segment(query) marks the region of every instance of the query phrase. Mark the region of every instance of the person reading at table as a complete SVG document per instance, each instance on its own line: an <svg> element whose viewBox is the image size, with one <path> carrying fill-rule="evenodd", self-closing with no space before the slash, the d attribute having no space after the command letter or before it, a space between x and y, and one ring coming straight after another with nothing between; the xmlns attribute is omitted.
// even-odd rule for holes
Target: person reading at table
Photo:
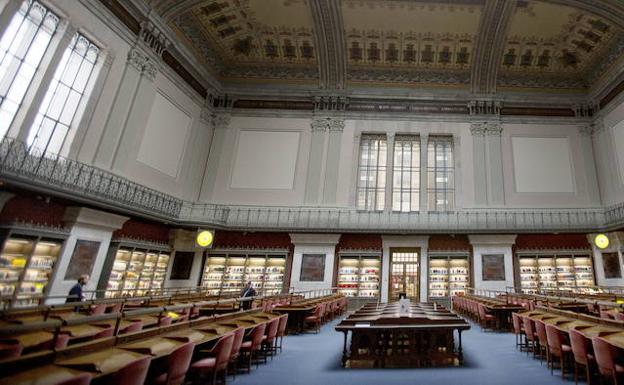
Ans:
<svg viewBox="0 0 624 385"><path fill-rule="evenodd" d="M84 297L82 292L83 288L87 283L89 279L89 275L84 274L79 277L77 282L70 290L66 299L66 303L73 302L80 302L84 300Z"/></svg>
<svg viewBox="0 0 624 385"><path fill-rule="evenodd" d="M256 291L252 285L252 281L248 281L247 286L243 289L241 293L241 297L245 298L248 297L253 297L257 295ZM241 308L242 310L246 310L250 309L252 304L253 300L250 300L246 301L241 301Z"/></svg>

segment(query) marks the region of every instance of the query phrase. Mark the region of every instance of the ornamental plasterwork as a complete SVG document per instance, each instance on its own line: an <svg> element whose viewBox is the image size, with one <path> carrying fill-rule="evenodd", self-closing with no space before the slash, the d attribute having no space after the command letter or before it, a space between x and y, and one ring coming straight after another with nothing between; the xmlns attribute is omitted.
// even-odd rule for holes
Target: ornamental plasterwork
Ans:
<svg viewBox="0 0 624 385"><path fill-rule="evenodd" d="M417 71L405 69L389 68L385 69L375 68L351 68L347 74L347 79L354 82L363 81L372 81L382 83L401 83L424 84L440 84L458 86L470 84L470 72L460 71L431 71L423 70Z"/></svg>

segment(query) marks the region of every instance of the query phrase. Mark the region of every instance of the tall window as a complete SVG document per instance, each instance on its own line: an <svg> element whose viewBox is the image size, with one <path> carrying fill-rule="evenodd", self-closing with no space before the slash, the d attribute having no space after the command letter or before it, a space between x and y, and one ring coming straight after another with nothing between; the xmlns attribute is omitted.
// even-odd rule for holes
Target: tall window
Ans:
<svg viewBox="0 0 624 385"><path fill-rule="evenodd" d="M74 37L64 54L57 68L53 79L48 89L29 133L28 140L28 147L35 147L50 153L59 153L66 138L73 120L80 118L77 113L81 101L86 94L85 90L91 76L100 50L85 37L78 33Z"/></svg>
<svg viewBox="0 0 624 385"><path fill-rule="evenodd" d="M375 211L384 209L385 196L386 174L387 144L385 135L364 135L361 140L360 149L357 195L357 208L361 210Z"/></svg>
<svg viewBox="0 0 624 385"><path fill-rule="evenodd" d="M59 22L58 17L36 1L24 1L18 12L12 18L5 32L0 39L0 137L5 136L23 100L25 94L41 61Z"/></svg>
<svg viewBox="0 0 624 385"><path fill-rule="evenodd" d="M431 211L450 211L454 209L454 171L453 148L453 142L452 137L434 136L430 136L428 144L428 209Z"/></svg>
<svg viewBox="0 0 624 385"><path fill-rule="evenodd" d="M420 185L420 141L418 136L395 136L394 148L393 179L392 202L392 210L405 212L418 211L419 207Z"/></svg>

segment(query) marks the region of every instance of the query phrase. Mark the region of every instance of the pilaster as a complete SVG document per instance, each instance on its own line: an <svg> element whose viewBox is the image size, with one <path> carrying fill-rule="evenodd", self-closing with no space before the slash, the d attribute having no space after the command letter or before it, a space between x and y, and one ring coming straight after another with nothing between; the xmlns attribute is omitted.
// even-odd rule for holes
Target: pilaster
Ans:
<svg viewBox="0 0 624 385"><path fill-rule="evenodd" d="M474 184L475 204L478 206L486 206L488 201L487 190L487 182L486 153L485 137L486 127L484 123L472 123L470 129L472 135L473 155L473 166Z"/></svg>
<svg viewBox="0 0 624 385"><path fill-rule="evenodd" d="M336 205L336 198L338 182L338 177L340 162L340 154L342 138L345 122L341 119L330 119L328 123L329 136L328 141L326 161L325 172L325 181L323 191L323 203L329 205Z"/></svg>
<svg viewBox="0 0 624 385"><path fill-rule="evenodd" d="M582 157L587 181L586 185L588 186L588 196L591 203L600 204L600 192L596 166L596 162L594 154L594 148L592 135L594 131L594 126L590 124L586 124L578 127Z"/></svg>
<svg viewBox="0 0 624 385"><path fill-rule="evenodd" d="M393 208L392 194L393 186L394 153L395 135L394 131L387 134L387 148L386 173L385 190L385 194L384 211L392 212Z"/></svg>
<svg viewBox="0 0 624 385"><path fill-rule="evenodd" d="M219 169L219 163L221 159L225 140L231 119L231 115L229 111L221 111L211 114L209 118L206 111L203 118L205 122L210 122L213 131L208 158L204 173L202 186L200 187L199 198L199 202L204 203L211 201Z"/></svg>
<svg viewBox="0 0 624 385"><path fill-rule="evenodd" d="M502 127L499 122L495 122L487 124L486 131L486 137L488 156L488 167L490 174L488 179L489 183L488 205L492 206L493 205L500 206L504 205L505 200L504 191L504 181L502 155L502 148L501 139Z"/></svg>
<svg viewBox="0 0 624 385"><path fill-rule="evenodd" d="M304 203L307 205L316 205L320 202L321 194L321 178L323 166L323 156L325 148L326 135L329 129L329 118L314 118L311 123L311 137L310 148L306 178L306 184L304 196Z"/></svg>
<svg viewBox="0 0 624 385"><path fill-rule="evenodd" d="M420 193L419 212L423 213L427 213L429 211L428 204L428 148L428 134L420 134L420 171Z"/></svg>

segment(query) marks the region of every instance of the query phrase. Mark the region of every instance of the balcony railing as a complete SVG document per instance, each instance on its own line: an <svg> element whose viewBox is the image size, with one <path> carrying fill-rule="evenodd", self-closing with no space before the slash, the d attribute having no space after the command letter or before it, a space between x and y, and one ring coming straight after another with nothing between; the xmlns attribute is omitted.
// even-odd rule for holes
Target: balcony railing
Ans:
<svg viewBox="0 0 624 385"><path fill-rule="evenodd" d="M146 187L114 174L83 163L56 155L30 150L22 143L5 137L0 144L0 175L11 182L61 194L76 199L106 206L124 209L129 212L161 218L171 223L233 229L259 230L306 231L338 232L343 231L370 231L392 233L413 232L529 232L590 231L613 229L624 225L624 203L605 208L525 209L466 209L450 212L408 213L382 212L365 212L343 207L279 207L206 204L188 202Z"/></svg>
<svg viewBox="0 0 624 385"><path fill-rule="evenodd" d="M32 185L54 190L77 197L86 198L94 202L110 205L169 219L178 217L183 203L182 200L136 183L107 171L73 160L54 154L42 152L36 149L28 149L24 143L5 137L0 143L0 173L4 177L26 185Z"/></svg>

